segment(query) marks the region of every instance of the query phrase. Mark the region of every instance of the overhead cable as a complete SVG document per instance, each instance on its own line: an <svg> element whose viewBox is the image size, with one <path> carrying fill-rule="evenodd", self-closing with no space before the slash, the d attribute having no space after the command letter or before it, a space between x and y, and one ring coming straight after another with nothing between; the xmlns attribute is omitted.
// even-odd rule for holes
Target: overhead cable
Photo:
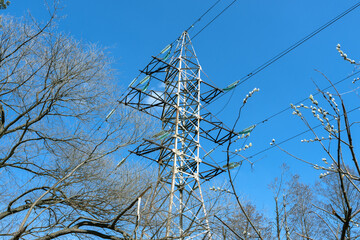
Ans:
<svg viewBox="0 0 360 240"><path fill-rule="evenodd" d="M260 154L270 150L278 145L281 145L287 142L304 134L311 131L313 129L315 129L323 125L321 124L320 124L313 127L312 128L299 133L282 141L278 143L276 143L276 145L273 145L258 152L246 158L250 159ZM356 110L359 110L360 108L360 106L357 107L352 109L353 110L347 111L348 114ZM344 114L340 115L343 116L343 115Z"/></svg>
<svg viewBox="0 0 360 240"><path fill-rule="evenodd" d="M233 83L234 85L233 89L234 89L238 86L247 81L254 76L274 63L295 49L313 37L345 16L360 6L360 2L359 2L354 5L332 19L320 27L303 38L275 56L256 68L252 71L243 77ZM225 91L225 92L217 97L217 99L224 95L228 93L230 91ZM217 115L223 111L225 107L224 107L215 115ZM227 101L230 102L231 98L232 97ZM200 32L195 35L198 35L201 31Z"/></svg>
<svg viewBox="0 0 360 240"><path fill-rule="evenodd" d="M196 24L201 21L203 17L213 9L221 0L219 0L216 2L208 9L191 25L190 25L186 31L188 31L196 25L194 24Z"/></svg>
<svg viewBox="0 0 360 240"><path fill-rule="evenodd" d="M226 11L238 0L234 0L217 15L211 20L200 30L191 38L194 39L204 30L211 24Z"/></svg>
<svg viewBox="0 0 360 240"><path fill-rule="evenodd" d="M289 106L276 113L275 113L261 121L255 124L256 126L260 124L262 124L279 115L285 112L291 108L290 106ZM355 72L342 79L338 81L333 84L334 86L339 84L360 73L360 70L359 70ZM326 87L317 92L312 94L314 96L318 95L319 93L324 91L332 87L332 85L330 85ZM301 103L302 102L306 101L309 98L305 98L293 104L296 105L297 105Z"/></svg>
<svg viewBox="0 0 360 240"><path fill-rule="evenodd" d="M298 47L319 33L339 20L360 6L360 2L359 2L354 5L334 18L329 21L308 35L289 47L272 58L252 71L248 74L240 79L240 83L236 85L238 86L243 83L272 64Z"/></svg>

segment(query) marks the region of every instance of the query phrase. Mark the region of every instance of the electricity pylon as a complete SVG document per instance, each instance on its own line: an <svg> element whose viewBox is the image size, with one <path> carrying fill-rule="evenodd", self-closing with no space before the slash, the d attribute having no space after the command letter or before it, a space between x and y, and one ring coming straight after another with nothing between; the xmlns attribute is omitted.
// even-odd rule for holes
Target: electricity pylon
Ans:
<svg viewBox="0 0 360 240"><path fill-rule="evenodd" d="M130 83L128 93L119 101L122 103L152 116L160 120L162 125L162 131L143 141L132 153L157 162L160 168L160 178L161 184L156 185L167 195L167 213L162 215L165 230L163 237L171 239L175 237L181 239L212 239L208 216L201 186L201 182L210 180L225 170L217 165L204 160L204 156L210 153L202 153L201 139L220 145L239 135L226 127L222 122L213 120L213 116L203 107L210 103L220 94L229 89L219 89L203 81L200 76L201 68L194 50L188 33L184 32L176 42L169 45L142 70L140 75ZM163 88L159 92L156 88Z"/></svg>

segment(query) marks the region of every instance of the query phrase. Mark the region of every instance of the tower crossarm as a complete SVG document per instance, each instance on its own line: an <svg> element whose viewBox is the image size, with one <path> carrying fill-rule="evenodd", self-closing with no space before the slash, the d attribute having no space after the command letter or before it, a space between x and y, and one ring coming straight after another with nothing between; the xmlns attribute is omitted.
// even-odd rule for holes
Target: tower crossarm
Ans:
<svg viewBox="0 0 360 240"><path fill-rule="evenodd" d="M134 87L130 86L128 91L126 95L121 99L118 102L131 107L138 110L146 113L160 120L160 116L153 113L150 109L155 108L160 108L164 107L167 103L170 107L173 104L164 101L163 96L163 92L153 90L145 91L138 87ZM207 105L211 103L212 99L216 98L222 90L214 87L213 89L205 93L205 95L201 95L201 99L204 105ZM205 82L201 82L205 84ZM210 86L212 85L207 85Z"/></svg>
<svg viewBox="0 0 360 240"><path fill-rule="evenodd" d="M172 148L169 147L169 142L172 142L171 137L162 141L155 140L151 139L143 139L143 142L134 149L129 151L132 154L143 157L152 161L156 162L165 166L171 166L171 160L174 156L175 153ZM207 181L225 171L221 168L205 160L201 160L203 167L199 173L199 178ZM187 172L191 173L195 168L195 162L188 161L187 164L182 166L178 171ZM187 158L186 154L182 156L186 159Z"/></svg>
<svg viewBox="0 0 360 240"><path fill-rule="evenodd" d="M161 119L161 112L159 115L159 111L154 108L163 108L165 103L164 102L162 98L162 92L151 90L147 92L145 92L138 88L134 87L130 87L130 89L126 96L122 99L118 101L118 102L137 110L145 113L149 115L158 119Z"/></svg>
<svg viewBox="0 0 360 240"><path fill-rule="evenodd" d="M202 137L219 145L223 145L225 143L238 136L238 133L235 132L227 127L226 127L224 123L220 121L214 121L210 120L211 113L206 113L202 115L200 129L200 133Z"/></svg>
<svg viewBox="0 0 360 240"><path fill-rule="evenodd" d="M204 105L208 105L214 101L218 96L224 93L225 92L221 89L208 83L204 81L201 82L203 83L201 84L206 85L207 90L201 94L201 100Z"/></svg>
<svg viewBox="0 0 360 240"><path fill-rule="evenodd" d="M195 127L196 125L197 118L200 117L200 137L204 138L217 144L222 145L231 139L237 136L237 133L233 131L226 127L224 123L220 121L216 121L210 120L214 117L209 113L205 113L201 116L191 116L187 118L187 121L180 126L183 130L189 131L196 131ZM123 100L123 104L145 113L158 119L162 121L161 109L167 106L172 107L173 105L163 100L162 93L155 91L144 92L137 88L132 87L130 92ZM172 117L167 118L169 125L175 125L171 118ZM158 107L158 110L153 108ZM141 100L146 99L148 100Z"/></svg>
<svg viewBox="0 0 360 240"><path fill-rule="evenodd" d="M140 73L148 75L154 75L158 73L168 72L170 68L171 69L177 71L178 71L177 67L176 66L179 60L180 59L173 59L173 61L171 61L171 63L167 61L168 57L167 59L159 57L160 56L152 56L152 60L141 70L140 71L139 69ZM158 78L158 80L164 82L164 79L160 78Z"/></svg>

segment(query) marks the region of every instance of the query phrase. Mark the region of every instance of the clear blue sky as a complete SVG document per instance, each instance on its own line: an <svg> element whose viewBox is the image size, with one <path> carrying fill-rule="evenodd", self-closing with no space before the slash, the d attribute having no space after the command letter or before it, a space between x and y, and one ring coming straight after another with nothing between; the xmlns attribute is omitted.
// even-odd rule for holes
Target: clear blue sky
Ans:
<svg viewBox="0 0 360 240"><path fill-rule="evenodd" d="M295 1L281 0L267 1L263 0L243 1L239 0L234 5L195 39L193 43L203 69L218 87L224 87L247 74L252 70L300 39L357 2L353 0L309 0ZM213 4L216 0L185 0L179 1L161 0L109 1L79 0L63 0L65 6L58 15L67 16L59 22L59 29L85 41L94 42L107 47L114 60L114 66L117 70L117 85L125 87L137 74L139 69L146 65L152 55L156 54L165 46L172 41L207 9ZM340 58L335 46L340 43L349 56L360 61L359 29L360 7L265 70L237 88L229 104L219 117L230 126L235 118L234 113L245 95L255 87L260 88L260 92L250 100L243 113L239 126L239 130L260 121L315 92L314 80L319 86L328 86L327 81L313 69L321 71L333 81L337 81L351 73L355 69ZM281 172L280 167L285 161L291 168L293 173L299 173L305 182L311 182L318 178L320 172L291 158L278 150L274 149L251 159L257 161L252 170L247 163L241 168L236 180L237 188L261 207L269 207L272 193L266 186ZM270 141L274 138L279 142L306 129L303 123L288 111L257 128L253 133L250 140L254 147L248 151L249 156L269 146ZM22 16L29 10L36 18L47 19L43 0L13 0L7 11L11 15ZM301 138L310 138L304 135L281 146L291 152L311 161L320 162L324 154L317 148L299 143ZM200 28L231 1L224 0L194 29L195 33ZM228 94L222 99L210 107L216 113L230 99ZM358 96L350 94L346 96L350 108L360 105ZM342 93L353 88L351 79L339 86ZM356 119L358 113L350 115ZM125 89L119 88L119 95Z"/></svg>

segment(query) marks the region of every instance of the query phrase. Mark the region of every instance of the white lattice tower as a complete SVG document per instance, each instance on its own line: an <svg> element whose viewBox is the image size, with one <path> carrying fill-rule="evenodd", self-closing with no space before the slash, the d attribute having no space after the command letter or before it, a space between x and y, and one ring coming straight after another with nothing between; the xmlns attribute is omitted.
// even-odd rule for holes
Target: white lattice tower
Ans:
<svg viewBox="0 0 360 240"><path fill-rule="evenodd" d="M224 89L220 89L204 81L200 77L201 68L194 50L188 33L184 32L175 42L169 45L157 56L153 56L150 62L130 84L126 94L119 102L153 117L161 121L162 129L159 133L144 139L142 143L130 152L137 155L159 163L159 180L154 188L148 211L156 211L157 214L151 214L143 221L152 223L144 226L141 231L145 235L150 238L187 239L211 239L208 215L205 206L203 194L201 187L201 182L208 181L226 170L215 162L204 158L213 151L200 153L201 146L200 141L206 141L217 146L222 145L238 135L218 120L202 106L209 104L222 94L233 88L233 84ZM162 212L164 208L168 208L166 212ZM153 232L146 235L145 232Z"/></svg>
<svg viewBox="0 0 360 240"><path fill-rule="evenodd" d="M200 156L200 124L201 112L200 89L201 83L200 72L201 68L199 64L194 50L187 32L184 32L175 50L174 58L171 62L176 62L178 70L177 75L173 76L170 71L165 82L165 102L169 103L173 107L165 108L162 115L163 123L163 129L174 128L174 136L171 144L167 144L173 150L172 162L167 162L171 165L171 174L164 174L172 179L162 179L166 182L171 182L169 204L168 217L166 225L166 237L177 236L182 236L184 232L184 228L191 224L204 226L206 229L199 230L198 234L206 234L210 239L210 230L199 177L199 169L201 161ZM179 234L174 233L174 226L178 224ZM196 206L194 209L192 205Z"/></svg>

